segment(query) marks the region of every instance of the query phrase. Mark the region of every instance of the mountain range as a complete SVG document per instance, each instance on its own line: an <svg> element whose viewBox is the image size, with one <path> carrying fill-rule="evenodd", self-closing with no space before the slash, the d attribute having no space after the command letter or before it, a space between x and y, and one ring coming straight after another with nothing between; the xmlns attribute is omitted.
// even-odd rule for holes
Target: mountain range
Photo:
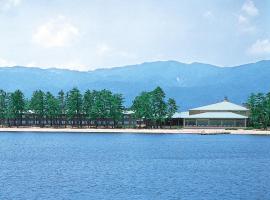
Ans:
<svg viewBox="0 0 270 200"><path fill-rule="evenodd" d="M83 91L87 89L109 89L115 92L122 93L125 98L125 105L130 106L134 97L142 91L152 90L157 86L161 86L166 93L167 97L175 98L181 110L221 101L226 96L233 102L240 104L246 102L249 95L253 92L266 92L270 91L270 59L257 62L233 67L222 67L200 63L187 64L175 61L166 61L148 62L136 65L132 65L107 69L100 69L92 71L86 71L84 72L53 68L47 69L23 67L22 66L10 67L0 67L0 88L10 92L20 88L28 98L34 90L39 89L46 91L50 91L55 94L62 89L66 91L73 87L77 87Z"/></svg>

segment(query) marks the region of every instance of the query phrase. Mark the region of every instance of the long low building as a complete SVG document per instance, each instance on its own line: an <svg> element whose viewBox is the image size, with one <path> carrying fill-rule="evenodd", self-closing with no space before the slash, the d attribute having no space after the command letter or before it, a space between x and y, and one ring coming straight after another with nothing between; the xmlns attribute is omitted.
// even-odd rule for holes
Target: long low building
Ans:
<svg viewBox="0 0 270 200"><path fill-rule="evenodd" d="M173 119L178 122L178 126L179 125L183 124L183 127L247 127L247 122L249 111L246 107L242 106L229 102L227 98L225 98L224 101L213 104L200 107L191 109L189 111L185 112L176 113L173 115Z"/></svg>

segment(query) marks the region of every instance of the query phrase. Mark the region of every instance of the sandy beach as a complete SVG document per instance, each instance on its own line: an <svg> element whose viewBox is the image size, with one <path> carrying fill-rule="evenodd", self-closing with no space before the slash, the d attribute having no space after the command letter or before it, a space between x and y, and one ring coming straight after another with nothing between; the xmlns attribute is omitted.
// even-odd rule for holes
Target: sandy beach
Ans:
<svg viewBox="0 0 270 200"><path fill-rule="evenodd" d="M262 135L270 135L270 130L266 131L262 130L246 130L240 129L236 130L216 129L99 129L95 129L81 128L83 129L75 128L47 128L31 127L29 128L0 128L0 132L60 132L81 133L145 133L154 134L152 133L161 134L226 134L257 135L257 134Z"/></svg>

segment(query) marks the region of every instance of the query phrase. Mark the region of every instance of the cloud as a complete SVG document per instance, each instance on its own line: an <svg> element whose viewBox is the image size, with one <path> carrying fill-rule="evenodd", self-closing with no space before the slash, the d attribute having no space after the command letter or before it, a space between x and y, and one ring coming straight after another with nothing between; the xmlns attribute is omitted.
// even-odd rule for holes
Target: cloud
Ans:
<svg viewBox="0 0 270 200"><path fill-rule="evenodd" d="M68 22L68 20L63 16L59 16L49 21L44 24L40 25L34 33L32 38L33 42L41 46L46 48L57 47L64 47L69 46L76 40L79 35L79 30L75 26Z"/></svg>
<svg viewBox="0 0 270 200"><path fill-rule="evenodd" d="M66 69L74 70L79 71L87 71L91 69L92 68L87 65L83 64L79 61L77 60L73 60L75 61L70 61L63 64L58 64L54 66L58 66L59 68Z"/></svg>
<svg viewBox="0 0 270 200"><path fill-rule="evenodd" d="M249 24L249 22L248 18L242 15L239 15L238 18L238 23L241 24Z"/></svg>
<svg viewBox="0 0 270 200"><path fill-rule="evenodd" d="M238 23L240 32L245 33L253 33L257 30L256 27L257 26L252 25L248 17L244 16L240 14L238 17Z"/></svg>
<svg viewBox="0 0 270 200"><path fill-rule="evenodd" d="M239 15L237 15L239 28L239 31L243 33L255 33L257 29L256 24L255 26L252 22L253 18L257 16L259 13L259 12L258 8L257 8L252 0L246 0L242 6L241 10Z"/></svg>
<svg viewBox="0 0 270 200"><path fill-rule="evenodd" d="M203 13L203 17L206 19L213 19L214 17L213 13L210 11L205 11L207 12Z"/></svg>
<svg viewBox="0 0 270 200"><path fill-rule="evenodd" d="M242 6L242 11L244 11L247 15L252 16L256 16L260 13L259 12L258 8L257 8L252 0L246 0L244 4Z"/></svg>
<svg viewBox="0 0 270 200"><path fill-rule="evenodd" d="M96 46L96 52L97 56L99 56L101 58L115 57L128 58L134 58L134 55L129 53L129 52L124 51L113 47L105 43L101 43Z"/></svg>
<svg viewBox="0 0 270 200"><path fill-rule="evenodd" d="M30 67L37 67L38 66L36 62L35 61L31 61L33 62L30 62L23 66Z"/></svg>
<svg viewBox="0 0 270 200"><path fill-rule="evenodd" d="M261 39L258 40L253 44L251 46L248 50L248 53L254 55L263 55L270 54L270 40L268 39L259 40Z"/></svg>
<svg viewBox="0 0 270 200"><path fill-rule="evenodd" d="M82 64L79 60L73 60L69 61L61 63L58 62L54 63L55 62L51 63L49 62L45 64L44 63L42 64L38 62L34 61L29 62L25 64L22 64L22 66L29 67L36 67L44 69L52 69L54 68L67 69L79 71L87 71L91 69L88 65L86 65Z"/></svg>
<svg viewBox="0 0 270 200"><path fill-rule="evenodd" d="M12 8L19 6L21 4L22 0L0 0L0 10L5 11L7 11L11 9Z"/></svg>
<svg viewBox="0 0 270 200"><path fill-rule="evenodd" d="M97 45L96 52L98 56L102 56L107 55L111 53L113 49L108 45L104 43Z"/></svg>
<svg viewBox="0 0 270 200"><path fill-rule="evenodd" d="M10 61L0 57L0 67L9 67L16 66L16 63L12 61Z"/></svg>

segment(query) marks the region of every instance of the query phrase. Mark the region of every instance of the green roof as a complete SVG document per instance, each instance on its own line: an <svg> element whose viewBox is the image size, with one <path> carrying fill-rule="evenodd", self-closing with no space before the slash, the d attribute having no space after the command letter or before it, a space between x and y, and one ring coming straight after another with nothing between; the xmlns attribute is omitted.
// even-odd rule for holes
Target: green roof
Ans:
<svg viewBox="0 0 270 200"><path fill-rule="evenodd" d="M206 106L199 107L197 108L190 109L190 111L200 110L205 111L209 110L210 111L248 111L248 109L242 106L226 101L224 101L217 103L208 105Z"/></svg>
<svg viewBox="0 0 270 200"><path fill-rule="evenodd" d="M172 118L177 118L194 119L246 119L249 117L238 114L230 112L208 112L197 114L189 115L189 112L178 112L173 115Z"/></svg>
<svg viewBox="0 0 270 200"><path fill-rule="evenodd" d="M183 118L190 119L247 119L248 117L234 113L230 112L207 112L203 113L191 115L190 115Z"/></svg>
<svg viewBox="0 0 270 200"><path fill-rule="evenodd" d="M189 112L177 112L171 117L174 118L185 118L189 116Z"/></svg>

